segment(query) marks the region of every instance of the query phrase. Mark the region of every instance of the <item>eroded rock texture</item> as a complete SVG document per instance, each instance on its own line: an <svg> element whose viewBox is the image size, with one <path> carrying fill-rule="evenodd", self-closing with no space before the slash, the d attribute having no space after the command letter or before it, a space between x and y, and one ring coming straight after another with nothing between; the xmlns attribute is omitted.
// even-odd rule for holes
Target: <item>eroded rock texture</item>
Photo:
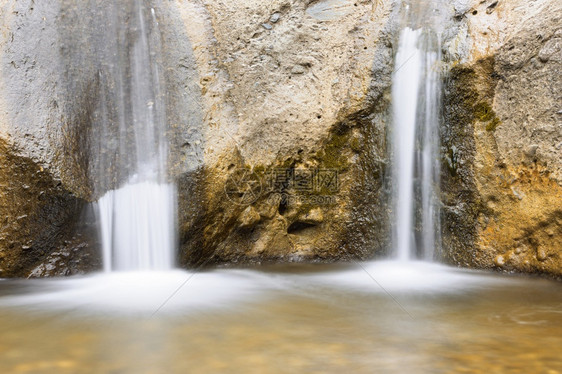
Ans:
<svg viewBox="0 0 562 374"><path fill-rule="evenodd" d="M382 249L385 240L386 212L381 206L389 90L392 68L391 31L391 1L244 1L238 2L214 1L154 1L146 3L155 9L162 38L161 64L165 69L167 116L171 146L170 173L179 183L180 263L189 264L283 260L333 260L351 257L365 258ZM59 266L68 255L62 249L69 247L90 258L89 267L99 266L99 245L94 235L73 244L84 207L120 182L101 178L115 170L100 170L100 157L111 158L116 148L116 135L99 133L99 121L111 121L115 94L106 73L116 69L113 51L127 33L117 27L121 16L114 6L100 0L44 2L2 1L1 75L2 105L3 178L1 206L9 224L2 229L2 276L50 275L72 273L80 267L70 260L66 270ZM261 186L254 199L244 200L246 190L231 191L232 182L242 172L249 170ZM303 185L281 183L274 189L268 187L272 174L281 171L293 180L304 177ZM332 173L332 184L309 189L306 184L321 177L321 173ZM33 181L36 172L42 179Z"/></svg>
<svg viewBox="0 0 562 374"><path fill-rule="evenodd" d="M385 153L385 132L389 102L387 97L392 72L391 23L392 3L387 1L246 1L235 4L221 0L175 3L184 18L187 32L193 44L205 109L203 146L205 159L201 168L180 178L180 219L182 262L191 264L275 261L328 260L369 257L384 248L387 212L381 206ZM294 184L294 178L307 178L327 170L337 172L338 186L336 190L303 188ZM288 177L293 183L282 184Z"/></svg>
<svg viewBox="0 0 562 374"><path fill-rule="evenodd" d="M99 257L95 248L90 245L93 237L87 237L89 230L84 227L79 227L84 205L84 201L68 192L59 181L54 180L50 173L29 159L18 154L14 145L10 145L0 139L0 215L2 220L0 230L0 277L26 276L67 275L87 272L96 269L99 265Z"/></svg>
<svg viewBox="0 0 562 374"><path fill-rule="evenodd" d="M1 2L0 77L0 216L3 221L0 230L0 277L15 276L67 275L91 270L99 266L99 257L89 230L76 230L90 191L86 171L88 152L86 139L91 88L86 81L76 79L78 70L89 74L88 58L68 64L63 57L70 43L72 33L61 30L66 15L60 10L64 2L3 1ZM75 24L74 33L77 28L85 25Z"/></svg>
<svg viewBox="0 0 562 374"><path fill-rule="evenodd" d="M562 3L546 0L532 2L510 1L491 1L479 2L464 14L468 26L471 50L466 60L456 63L449 76L445 101L446 128L443 137L445 160L443 180L445 195L444 220L444 238L448 262L465 266L491 268L553 274L558 276L562 274L562 78Z"/></svg>

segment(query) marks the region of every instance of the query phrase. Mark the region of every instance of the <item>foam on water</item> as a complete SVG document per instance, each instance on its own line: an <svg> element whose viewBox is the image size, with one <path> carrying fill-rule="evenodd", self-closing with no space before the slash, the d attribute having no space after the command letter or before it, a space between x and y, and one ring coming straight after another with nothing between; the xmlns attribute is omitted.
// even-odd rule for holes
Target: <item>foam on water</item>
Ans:
<svg viewBox="0 0 562 374"><path fill-rule="evenodd" d="M292 294L316 298L336 292L379 295L379 297L398 296L408 294L435 296L450 294L461 295L470 291L485 290L495 286L518 285L518 279L501 277L475 271L461 270L441 265L418 261L380 261L355 264L300 266L295 264L290 272L227 269L208 272L190 272L181 270L161 271L101 273L93 276L45 280L28 280L26 284L33 286L33 292L1 297L0 306L7 306L44 311L68 311L77 316L88 314L152 315L156 311L161 315L199 313L206 310L239 310L244 306L269 298L285 298Z"/></svg>
<svg viewBox="0 0 562 374"><path fill-rule="evenodd" d="M286 288L302 289L305 284L313 285L312 289L322 287L366 293L384 293L389 292L393 294L412 293L417 293L421 295L438 295L454 293L461 293L489 286L505 284L509 282L516 283L514 279L495 276L482 272L471 270L463 270L429 262L419 261L393 261L384 261L366 262L349 267L345 267L333 272L320 272L302 275L296 274L284 278Z"/></svg>
<svg viewBox="0 0 562 374"><path fill-rule="evenodd" d="M61 279L35 281L33 293L0 298L0 305L44 311L71 311L74 315L95 314L138 315L149 316L157 312L160 316L178 313L194 313L204 309L226 309L236 306L239 302L257 299L257 288L260 283L248 273L240 274L235 271L206 273L206 272L197 273L178 270L152 271L124 271L98 274L81 278Z"/></svg>

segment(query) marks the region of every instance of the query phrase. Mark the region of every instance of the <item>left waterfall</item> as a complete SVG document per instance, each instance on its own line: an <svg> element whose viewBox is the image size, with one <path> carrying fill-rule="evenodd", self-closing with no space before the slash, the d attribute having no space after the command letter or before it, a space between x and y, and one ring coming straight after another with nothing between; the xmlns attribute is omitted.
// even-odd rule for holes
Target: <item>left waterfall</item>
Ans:
<svg viewBox="0 0 562 374"><path fill-rule="evenodd" d="M161 38L155 11L142 0L136 0L128 3L107 5L110 18L107 29L98 31L107 37L99 72L99 105L96 112L97 161L99 186L103 192L96 205L100 227L105 271L166 270L173 268L176 249L176 187L168 178L168 149L165 92L161 55Z"/></svg>

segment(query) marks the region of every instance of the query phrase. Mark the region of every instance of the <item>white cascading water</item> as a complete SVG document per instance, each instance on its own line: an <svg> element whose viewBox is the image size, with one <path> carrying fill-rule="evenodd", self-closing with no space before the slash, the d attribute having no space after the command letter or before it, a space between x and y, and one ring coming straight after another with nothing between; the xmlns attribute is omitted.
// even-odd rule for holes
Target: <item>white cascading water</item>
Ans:
<svg viewBox="0 0 562 374"><path fill-rule="evenodd" d="M128 50L124 56L117 57L107 70L117 91L116 121L105 120L107 126L118 125L119 146L115 156L119 160L116 173L122 184L120 188L106 192L99 200L97 205L100 221L105 271L166 270L173 268L175 254L176 192L175 185L166 181L168 149L166 135L166 121L161 68L158 63L161 45L157 21L153 9L147 10L141 1L135 1L131 6L131 20L126 24L116 22L127 30L121 32L127 45L116 45ZM104 169L115 167L107 161Z"/></svg>
<svg viewBox="0 0 562 374"><path fill-rule="evenodd" d="M420 185L420 207L419 211L420 235L418 255L425 260L434 260L436 255L440 252L441 243L440 226L440 205L439 190L440 174L439 141L440 137L439 130L440 125L441 91L441 78L439 65L441 61L440 40L431 40L431 34L426 41L427 48L425 55L423 75L423 99L419 107L420 113L418 117L421 128L418 128L417 167Z"/></svg>
<svg viewBox="0 0 562 374"><path fill-rule="evenodd" d="M102 243L104 251L104 271L121 270L167 270L173 268L173 261L175 242L174 229L175 190L173 184L159 183L152 181L129 183L119 189L107 192L99 201L99 205L102 233Z"/></svg>
<svg viewBox="0 0 562 374"><path fill-rule="evenodd" d="M394 220L392 238L395 251L394 257L400 260L409 260L417 257L432 261L439 244L439 202L438 198L439 168L439 132L440 78L438 64L440 60L439 43L431 39L431 33L421 28L415 29L407 27L400 33L399 46L396 56L392 90L394 128L391 141L393 194L392 201Z"/></svg>
<svg viewBox="0 0 562 374"><path fill-rule="evenodd" d="M411 256L414 239L413 224L413 202L414 152L417 107L422 63L422 53L417 46L421 30L414 30L407 28L401 32L395 63L396 68L393 77L392 91L394 128L392 140L393 147L392 151L393 159L392 165L394 194L393 199L394 222L393 231L393 242L398 260L408 260Z"/></svg>

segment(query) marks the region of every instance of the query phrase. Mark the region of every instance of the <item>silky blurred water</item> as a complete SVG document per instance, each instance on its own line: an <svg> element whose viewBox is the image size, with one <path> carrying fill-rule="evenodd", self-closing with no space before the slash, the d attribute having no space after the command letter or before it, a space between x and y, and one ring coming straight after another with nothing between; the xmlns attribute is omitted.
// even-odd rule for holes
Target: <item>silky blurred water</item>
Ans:
<svg viewBox="0 0 562 374"><path fill-rule="evenodd" d="M110 2L103 7L113 11L106 37L110 41L104 54L99 56L103 68L100 72L100 78L108 88L99 94L106 99L102 101L97 121L93 124L97 131L92 137L92 141L99 144L93 151L92 159L99 160L99 167L94 174L100 198L95 205L99 223L99 230L102 241L104 271L155 270L168 270L173 268L176 254L176 187L168 175L169 142L166 109L164 73L162 65L162 42L155 10L142 0L133 0L121 7Z"/></svg>
<svg viewBox="0 0 562 374"><path fill-rule="evenodd" d="M395 61L395 69L392 76L392 123L390 142L392 188L392 239L395 258L402 260L413 258L420 258L431 261L439 257L440 251L440 212L439 183L440 177L439 132L441 121L441 76L440 72L441 52L440 34L435 32L438 27L427 27L414 29L406 26L400 33Z"/></svg>
<svg viewBox="0 0 562 374"><path fill-rule="evenodd" d="M562 284L549 280L454 269L427 263L374 262L348 265L287 265L260 269L234 270L113 273L77 278L46 280L0 280L0 373L341 373L555 373L562 372Z"/></svg>

